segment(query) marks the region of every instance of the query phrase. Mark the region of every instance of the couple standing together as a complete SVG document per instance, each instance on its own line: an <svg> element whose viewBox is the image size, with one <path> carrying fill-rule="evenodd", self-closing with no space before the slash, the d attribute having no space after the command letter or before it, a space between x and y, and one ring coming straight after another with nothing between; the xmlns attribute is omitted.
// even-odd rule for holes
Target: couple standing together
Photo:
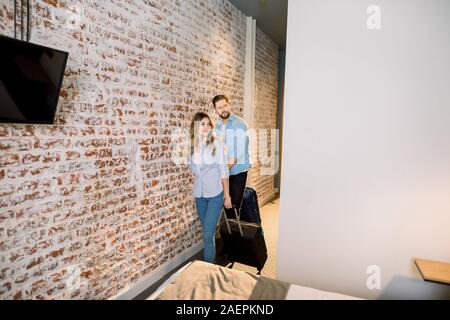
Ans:
<svg viewBox="0 0 450 320"><path fill-rule="evenodd" d="M243 119L232 113L228 98L223 95L215 96L212 102L215 110L220 118L216 128L208 114L200 112L195 115L191 125L191 146L189 164L194 176L194 193L198 215L202 224L204 248L204 258L206 262L214 263L216 258L215 239L216 227L220 218L222 209L224 206L228 217L234 217L234 208L239 210L241 204L246 183L248 170L252 167L250 158L249 145L248 126Z"/></svg>

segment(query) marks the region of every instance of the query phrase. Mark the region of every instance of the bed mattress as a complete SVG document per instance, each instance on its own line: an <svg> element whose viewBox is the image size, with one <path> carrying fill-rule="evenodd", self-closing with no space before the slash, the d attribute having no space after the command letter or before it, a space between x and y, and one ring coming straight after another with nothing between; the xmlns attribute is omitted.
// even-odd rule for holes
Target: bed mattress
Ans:
<svg viewBox="0 0 450 320"><path fill-rule="evenodd" d="M358 298L350 296L292 284L251 274L241 271L227 268L199 261L194 261L181 268L162 284L147 300L359 300Z"/></svg>

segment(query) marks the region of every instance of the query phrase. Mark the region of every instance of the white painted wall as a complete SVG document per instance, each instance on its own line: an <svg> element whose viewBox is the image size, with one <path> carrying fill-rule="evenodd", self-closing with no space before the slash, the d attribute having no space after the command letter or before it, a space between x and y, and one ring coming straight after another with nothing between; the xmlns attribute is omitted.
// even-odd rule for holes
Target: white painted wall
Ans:
<svg viewBox="0 0 450 320"><path fill-rule="evenodd" d="M414 257L450 261L450 1L446 0L339 0L297 0L289 2L286 80L286 109L284 113L283 173L277 273L280 279L307 286L368 298L450 298L449 287L422 281L413 261ZM370 32L366 26L366 8L372 4L378 5L382 11L382 30ZM381 267L381 290L368 291L366 270L371 264Z"/></svg>

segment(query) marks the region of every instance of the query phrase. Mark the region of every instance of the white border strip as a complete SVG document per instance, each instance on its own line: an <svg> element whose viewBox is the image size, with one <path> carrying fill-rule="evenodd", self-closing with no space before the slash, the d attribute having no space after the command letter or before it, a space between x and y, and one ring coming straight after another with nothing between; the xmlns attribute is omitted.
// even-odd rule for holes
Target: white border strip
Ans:
<svg viewBox="0 0 450 320"><path fill-rule="evenodd" d="M251 129L253 126L253 120L255 86L255 69L256 47L256 21L251 17L247 17L246 24L247 25L246 32L245 62L245 74L244 105L244 119Z"/></svg>

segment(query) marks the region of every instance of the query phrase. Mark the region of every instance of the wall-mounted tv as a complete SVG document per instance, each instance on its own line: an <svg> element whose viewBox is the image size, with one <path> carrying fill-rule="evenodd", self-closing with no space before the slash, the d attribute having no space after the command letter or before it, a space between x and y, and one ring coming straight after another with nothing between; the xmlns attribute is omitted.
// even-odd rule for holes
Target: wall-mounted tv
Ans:
<svg viewBox="0 0 450 320"><path fill-rule="evenodd" d="M0 122L15 123L53 124L68 56L68 53L50 48L15 39L3 36L0 36Z"/></svg>

